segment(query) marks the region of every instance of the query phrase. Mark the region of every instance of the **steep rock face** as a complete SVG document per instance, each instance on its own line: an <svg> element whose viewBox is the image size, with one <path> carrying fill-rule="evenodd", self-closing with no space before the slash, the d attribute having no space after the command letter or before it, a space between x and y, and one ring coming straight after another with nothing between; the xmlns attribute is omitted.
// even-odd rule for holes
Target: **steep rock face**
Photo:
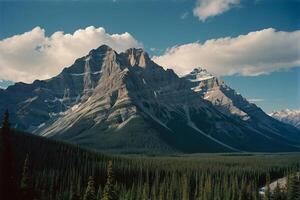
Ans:
<svg viewBox="0 0 300 200"><path fill-rule="evenodd" d="M37 134L75 142L83 145L87 142L90 147L105 149L109 148L112 152L115 148L121 148L126 151L146 151L139 143L146 145L150 142L152 150L157 148L169 151L183 150L190 151L196 151L201 149L196 142L202 140L207 145L212 145L209 151L226 151L235 149L227 145L202 133L190 133L187 130L187 138L175 127L172 127L176 117L183 121L180 123L187 123L187 119L186 115L191 107L207 109L215 110L187 87L187 82L181 79L171 70L165 70L151 61L147 54L141 51L143 50L131 49L120 55L113 51L108 51L103 60L101 77L91 96L87 100L77 104L57 119L36 130ZM134 142L128 145L128 140L138 141L138 143ZM179 137L176 141L172 141L174 136ZM132 58L139 60L135 63ZM145 60L148 65L143 65ZM136 137L131 136L133 132ZM140 123L133 126L136 122Z"/></svg>
<svg viewBox="0 0 300 200"><path fill-rule="evenodd" d="M137 49L133 48L132 49L128 49L126 52L121 54L121 55L126 57L125 60L126 58L129 62L131 66L145 67L149 65L152 62L149 57L148 54L141 49Z"/></svg>
<svg viewBox="0 0 300 200"><path fill-rule="evenodd" d="M17 128L29 131L33 130L42 125L46 121L54 117L59 115L83 100L87 99L94 87L98 82L101 76L101 62L106 53L107 49L111 49L107 46L102 46L96 50L92 50L87 56L77 59L72 66L63 70L59 75L47 80L35 80L32 84L18 83L9 87L4 91L0 93L0 112L2 112L7 108L11 111L12 124ZM92 56L93 60L88 59Z"/></svg>
<svg viewBox="0 0 300 200"><path fill-rule="evenodd" d="M151 151L162 149L166 151L201 152L235 151L244 150L259 151L281 149L290 149L286 145L279 142L280 136L273 137L273 133L262 133L244 118L240 121L240 113L250 118L246 112L231 104L244 102L245 98L231 100L229 95L238 95L233 90L217 92L218 95L222 94L222 101L212 101L214 106L202 99L204 94L220 87L223 83L213 76L207 76L201 86L204 92L193 92L190 88L190 82L197 82L179 78L172 70L165 70L151 61L147 54L140 49L130 49L123 53L118 54L113 51L107 53L102 65L102 75L93 93L86 102L76 106L76 110L72 110L44 128L38 129L36 133L71 141L83 145L87 144L95 148L114 150L120 148L126 151L149 151L149 145L146 149L138 144L147 145L149 141L157 141L151 143ZM221 108L226 103L228 110ZM256 146L251 145L256 140ZM277 145L271 148L270 144ZM132 133L136 134L133 139ZM136 141L129 143L128 140ZM229 97L225 96L225 92Z"/></svg>
<svg viewBox="0 0 300 200"><path fill-rule="evenodd" d="M294 126L299 129L300 129L300 110L296 110L284 109L286 110L276 111L270 114L270 116L280 121Z"/></svg>
<svg viewBox="0 0 300 200"><path fill-rule="evenodd" d="M241 110L237 104L236 98L229 98L233 96L236 96L243 98L233 90L224 84L224 82L207 72L207 70L199 68L196 68L189 74L183 77L187 80L190 81L192 90L200 94L205 99L209 101L223 113L228 116L235 116L245 120L249 119L249 116L242 110ZM230 92L232 95L227 96Z"/></svg>
<svg viewBox="0 0 300 200"><path fill-rule="evenodd" d="M91 148L111 150L120 149L126 152L143 152L150 148L155 152L157 148L161 151L171 151L172 148L159 140L156 132L149 126L147 126L143 119L137 114L137 107L132 103L133 99L130 97L128 88L134 87L129 77L129 69L123 66L128 65L128 61L123 56L119 56L112 50L108 50L103 60L101 68L102 70L102 75L100 80L87 100L75 105L57 120L36 131L40 135L62 139L88 146ZM132 123L136 123L140 131L147 131L148 133L137 134L134 130L130 131L127 124L128 122Z"/></svg>
<svg viewBox="0 0 300 200"><path fill-rule="evenodd" d="M196 68L189 74L183 77L190 82L190 86L192 90L200 94L206 100L212 103L216 109L228 116L234 117L246 122L253 128L258 132L267 136L268 137L272 135L279 135L295 140L299 140L299 133L294 129L290 129L290 127L284 124L280 123L270 117L254 104L247 101L247 99L233 89L226 85L223 81L212 75L204 69Z"/></svg>
<svg viewBox="0 0 300 200"><path fill-rule="evenodd" d="M97 49L91 51L87 56L77 59L73 65L63 70L59 75L48 80L36 81L32 84L19 83L0 93L0 110L9 107L13 117L13 124L22 129L29 130L36 134L67 141L95 149L116 152L136 153L187 152L219 152L242 151L297 151L300 140L298 131L279 122L262 124L256 123L255 120L262 121L267 120L262 113L260 118L252 117L263 112L254 105L249 104L245 99L238 95L216 78L210 75L203 79L204 72L195 71L187 78L180 78L171 70L166 70L154 63L142 49L131 49L119 54L107 46L102 46ZM215 98L210 99L209 94L214 94ZM17 90L21 93L14 94Z"/></svg>

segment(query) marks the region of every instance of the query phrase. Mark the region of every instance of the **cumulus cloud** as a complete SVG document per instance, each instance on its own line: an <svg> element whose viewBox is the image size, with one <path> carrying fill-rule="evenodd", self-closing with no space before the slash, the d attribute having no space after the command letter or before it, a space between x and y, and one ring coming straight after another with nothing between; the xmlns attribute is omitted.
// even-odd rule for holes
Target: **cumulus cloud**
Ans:
<svg viewBox="0 0 300 200"><path fill-rule="evenodd" d="M236 37L228 37L208 40L203 43L198 42L175 46L166 50L163 55L153 57L154 61L167 68L171 68L180 75L188 74L193 68L201 66L216 75L232 75L236 74L240 75L251 76L265 74L282 69L286 69L300 66L300 30L290 32L276 31L275 29L269 28Z"/></svg>
<svg viewBox="0 0 300 200"><path fill-rule="evenodd" d="M96 28L91 26L84 29L76 30L73 34L69 34L59 31L54 33L48 37L45 34L45 30L39 27L36 27L30 31L25 33L1 40L0 41L0 79L16 81L31 82L36 79L44 79L49 78L59 73L63 68L72 64L76 58L84 56L86 54L92 49L104 44L108 45L118 52L125 50L132 47L141 47L142 45L130 34L126 32L121 34L108 34L103 27Z"/></svg>
<svg viewBox="0 0 300 200"><path fill-rule="evenodd" d="M240 2L240 0L197 0L196 5L196 6L193 10L193 14L198 17L200 21L205 21L207 18L219 15L227 11L233 7L234 6L238 5Z"/></svg>

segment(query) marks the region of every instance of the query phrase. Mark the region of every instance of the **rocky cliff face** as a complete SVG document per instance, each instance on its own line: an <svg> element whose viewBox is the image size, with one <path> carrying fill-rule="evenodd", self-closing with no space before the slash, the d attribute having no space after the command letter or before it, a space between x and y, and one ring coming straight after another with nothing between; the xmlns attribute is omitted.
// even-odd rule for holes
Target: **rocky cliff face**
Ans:
<svg viewBox="0 0 300 200"><path fill-rule="evenodd" d="M71 67L65 69L57 76L47 80L35 80L32 84L18 83L12 86L8 87L5 91L0 93L0 112L3 112L3 109L7 108L11 111L12 122L16 128L27 130L34 130L48 120L52 119L54 117L62 114L73 106L87 99L92 92L94 86L97 85L102 73L100 64L105 55L109 47L104 46L96 50L92 50L87 56L77 59ZM93 56L93 60L88 59Z"/></svg>
<svg viewBox="0 0 300 200"><path fill-rule="evenodd" d="M201 94L202 98L203 98L211 102L217 109L223 113L228 116L234 116L239 118L243 120L248 120L250 117L243 110L239 108L238 101L247 101L247 100L230 88L222 81L212 75L204 69L200 68L196 68L189 74L183 77L187 80L191 82L191 89L197 93ZM250 103L246 103L249 105L250 107Z"/></svg>
<svg viewBox="0 0 300 200"><path fill-rule="evenodd" d="M282 127L289 129L289 127L285 125L280 123L280 124L270 117L254 104L247 101L247 99L233 89L228 86L221 80L211 74L204 69L197 68L182 78L189 80L191 89L197 93L201 94L204 99L212 103L217 110L230 117L238 118L246 122L256 129L257 132L264 134L270 131L276 134L284 133L285 135L293 140L298 138L299 134L295 133L295 130L291 130L282 132Z"/></svg>
<svg viewBox="0 0 300 200"><path fill-rule="evenodd" d="M154 63L142 49L131 49L119 54L107 46L102 46L81 58L77 59L73 65L65 69L57 76L51 79L42 81L36 81L32 84L17 83L6 90L0 92L0 111L8 107L12 114L13 123L16 127L26 130L30 130L36 134L64 140L94 149L121 152L147 153L176 152L215 152L238 151L294 151L299 150L300 135L298 130L276 121L273 125L260 109L248 102L216 78L210 75L203 78L204 71L196 70L184 78L180 78L171 70L166 70ZM264 120L268 122L260 124L255 122ZM257 115L261 116L253 118Z"/></svg>

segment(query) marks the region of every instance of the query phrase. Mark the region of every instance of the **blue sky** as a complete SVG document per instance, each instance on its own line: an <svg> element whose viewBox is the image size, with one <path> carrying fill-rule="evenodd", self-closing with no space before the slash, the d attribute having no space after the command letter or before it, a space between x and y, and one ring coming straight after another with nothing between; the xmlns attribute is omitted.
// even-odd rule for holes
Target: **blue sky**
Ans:
<svg viewBox="0 0 300 200"><path fill-rule="evenodd" d="M208 39L229 36L237 36L241 34L245 34L249 32L271 27L283 31L288 31L299 30L300 26L300 19L299 14L300 6L300 2L296 0L252 0L248 1L242 0L242 4L223 14L207 20L205 23L201 23L197 18L193 16L192 12L197 0L115 0L91 1L87 0L79 1L26 1L1 2L0 22L2 27L0 34L1 39L20 33L31 30L34 26L39 26L46 29L46 34L49 35L59 30L63 30L64 32L71 33L80 28L84 28L88 26L103 27L110 33L118 33L127 32L131 33L134 37L143 42L145 48L149 51L151 47L157 48L163 50L168 47L196 41L204 41ZM181 16L188 11L188 15L186 19L181 19Z"/></svg>
<svg viewBox="0 0 300 200"><path fill-rule="evenodd" d="M286 33L289 38L291 33L300 30L300 0L233 0L229 7L218 14L209 16L203 20L192 11L197 7L197 0L117 0L91 1L87 0L79 1L24 1L0 1L0 40L2 41L15 35L19 35L32 30L38 26L45 31L45 37L50 37L54 32L61 31L72 34L79 29L84 29L89 26L103 27L108 34L120 34L127 32L152 56L161 56L167 53L167 49L187 44L202 44L209 40L229 37L234 38L253 32L271 28L266 34L277 37L280 31ZM229 85L246 97L253 100L267 112L287 108L293 109L300 108L300 82L300 72L298 62L285 62L284 70L277 66L280 60L274 66L273 70L271 66L272 61L267 61L268 66L259 65L260 69L254 68L231 72L215 69L221 65L208 61L203 63L212 63L216 66L211 71L216 72ZM238 63L244 63L249 59L252 65L259 63L250 58L246 57L244 62L239 61ZM162 64L172 64L161 59ZM202 66L209 70L211 66ZM277 43L279 50L282 43ZM291 44L295 38L291 36ZM275 52L274 57L281 53ZM281 59L286 61L288 56ZM129 43L137 45L137 43ZM203 65L200 61L199 65Z"/></svg>

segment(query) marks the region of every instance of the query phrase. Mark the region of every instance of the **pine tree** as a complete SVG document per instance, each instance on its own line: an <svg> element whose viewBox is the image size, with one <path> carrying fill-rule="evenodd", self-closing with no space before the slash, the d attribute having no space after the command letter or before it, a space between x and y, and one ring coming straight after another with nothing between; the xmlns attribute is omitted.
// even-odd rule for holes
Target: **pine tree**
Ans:
<svg viewBox="0 0 300 200"><path fill-rule="evenodd" d="M269 200L270 198L270 187L269 189L270 181L270 174L268 173L266 177L266 184L265 189L264 200Z"/></svg>
<svg viewBox="0 0 300 200"><path fill-rule="evenodd" d="M282 190L279 185L277 181L277 183L273 193L272 199L275 200L284 200L284 196L283 195Z"/></svg>
<svg viewBox="0 0 300 200"><path fill-rule="evenodd" d="M299 185L300 183L296 175L291 175L288 177L287 194L287 199L290 200L300 200L300 196Z"/></svg>
<svg viewBox="0 0 300 200"><path fill-rule="evenodd" d="M84 196L84 200L96 200L96 197L94 184L94 180L92 176L90 176L88 181L88 185Z"/></svg>
<svg viewBox="0 0 300 200"><path fill-rule="evenodd" d="M72 183L71 184L70 192L69 199L70 200L80 200L80 197L77 190L76 189L75 185Z"/></svg>
<svg viewBox="0 0 300 200"><path fill-rule="evenodd" d="M164 200L165 198L165 182L162 182L160 185L159 194L159 198L157 199L161 200Z"/></svg>
<svg viewBox="0 0 300 200"><path fill-rule="evenodd" d="M27 153L23 168L22 177L20 186L22 195L22 199L26 200L30 200L34 198L34 193L32 179L30 168L30 165L29 156Z"/></svg>
<svg viewBox="0 0 300 200"><path fill-rule="evenodd" d="M101 200L102 193L102 189L100 184L97 192L97 200Z"/></svg>
<svg viewBox="0 0 300 200"><path fill-rule="evenodd" d="M114 175L112 167L112 163L111 159L108 163L107 170L107 179L106 184L104 188L102 200L117 200L118 198L115 190L114 179Z"/></svg>
<svg viewBox="0 0 300 200"><path fill-rule="evenodd" d="M152 183L151 191L151 195L150 193L151 199L152 200L152 199L155 200L157 199L157 188L155 182L153 185Z"/></svg>
<svg viewBox="0 0 300 200"><path fill-rule="evenodd" d="M6 110L4 114L4 117L0 134L0 164L1 162L0 169L0 199L15 199L19 198L17 196L19 192L17 188L16 176L15 174L14 161L12 148L11 135L9 116L8 110Z"/></svg>
<svg viewBox="0 0 300 200"><path fill-rule="evenodd" d="M185 200L189 200L189 184L188 177L185 175L184 174L182 186L183 187L182 190L182 199Z"/></svg>
<svg viewBox="0 0 300 200"><path fill-rule="evenodd" d="M79 178L77 183L76 190L76 196L79 198L77 199L82 199L81 188L81 178Z"/></svg>
<svg viewBox="0 0 300 200"><path fill-rule="evenodd" d="M243 180L241 183L240 188L239 199L243 200L247 199L248 195L249 196L246 191L246 182Z"/></svg>
<svg viewBox="0 0 300 200"><path fill-rule="evenodd" d="M142 200L148 200L149 198L149 189L150 191L149 183L147 182L145 182L143 186L142 196Z"/></svg>

